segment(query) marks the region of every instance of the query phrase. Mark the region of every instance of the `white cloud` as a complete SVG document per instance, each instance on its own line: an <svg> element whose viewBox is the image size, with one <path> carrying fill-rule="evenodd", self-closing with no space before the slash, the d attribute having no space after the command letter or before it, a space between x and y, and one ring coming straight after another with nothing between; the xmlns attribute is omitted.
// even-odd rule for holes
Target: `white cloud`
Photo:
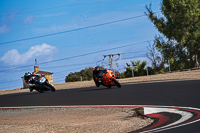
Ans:
<svg viewBox="0 0 200 133"><path fill-rule="evenodd" d="M10 31L12 28L11 27L4 24L5 25L0 26L0 34L6 33Z"/></svg>
<svg viewBox="0 0 200 133"><path fill-rule="evenodd" d="M52 25L51 27L43 28L36 28L34 31L34 32L39 33L46 33L55 32L59 32L63 31L70 30L78 28L80 28L80 26L75 24L70 25L69 23L69 25L67 24L63 25Z"/></svg>
<svg viewBox="0 0 200 133"><path fill-rule="evenodd" d="M36 45L31 47L26 53L22 54L19 53L18 50L14 49L10 50L4 54L4 56L0 58L0 61L3 61L5 64L13 66L11 65L22 65L27 63L29 63L27 62L32 60L33 63L33 59L37 58L38 59L46 61L51 59L51 57L53 54L57 49L55 46L52 46L45 43L41 44L43 45Z"/></svg>
<svg viewBox="0 0 200 133"><path fill-rule="evenodd" d="M34 20L34 16L33 15L29 15L24 19L23 23L25 24L29 24L33 22Z"/></svg>
<svg viewBox="0 0 200 133"><path fill-rule="evenodd" d="M94 15L96 16L84 15L76 16L74 17L64 24L58 25L54 25L56 24L49 26L51 27L39 28L35 29L35 32L38 33L44 33L55 32L59 32L68 30L72 30L89 26L105 23L114 21L135 16L139 16L137 15L142 13L132 12L125 12L119 11L121 12L108 12L100 14ZM120 25L125 26L124 24L122 25L121 23L114 23L111 25L106 25L109 27L118 25L119 27ZM127 25L127 24L132 25L133 25L133 22L131 21L123 21L126 22L126 27ZM141 22L141 20L137 20L136 18L135 22ZM104 29L104 26L98 28L103 29ZM97 29L95 28L90 28L95 30Z"/></svg>
<svg viewBox="0 0 200 133"><path fill-rule="evenodd" d="M14 10L16 11L11 11L4 13L4 14L1 20L2 23L9 23L15 20L15 17L18 11Z"/></svg>
<svg viewBox="0 0 200 133"><path fill-rule="evenodd" d="M29 24L33 23L34 19L34 15L29 15L24 18L25 19L19 20L17 19L16 16L18 13L18 11L16 10L12 11L6 12L0 16L3 16L0 19L0 34L2 34L12 31L14 29L14 25L25 24Z"/></svg>
<svg viewBox="0 0 200 133"><path fill-rule="evenodd" d="M120 20L132 17L137 17L135 16L141 15L141 12L137 12L121 11L111 11L109 12L105 12L98 14L97 14L93 16L85 15L84 17L84 15L80 17L75 17L73 21L75 22L72 22L78 24L76 25L88 26L93 25L106 23L116 21L116 23L112 23L110 26L110 24L106 25L109 27L118 25L116 26L124 26L135 25L136 22L141 22L141 20L139 19L131 19L134 20L134 24L133 21L127 21L122 21L118 23L117 20ZM105 26L103 26L99 28L101 28L101 29ZM124 24L123 22L124 22L126 23Z"/></svg>
<svg viewBox="0 0 200 133"><path fill-rule="evenodd" d="M7 12L2 15L0 22L0 34L3 34L8 32L12 30L12 24L15 19L15 14L16 16L17 11L9 11L11 12Z"/></svg>
<svg viewBox="0 0 200 133"><path fill-rule="evenodd" d="M47 14L36 16L39 17L53 17L57 16L66 15L66 13L64 12L61 12L52 14Z"/></svg>

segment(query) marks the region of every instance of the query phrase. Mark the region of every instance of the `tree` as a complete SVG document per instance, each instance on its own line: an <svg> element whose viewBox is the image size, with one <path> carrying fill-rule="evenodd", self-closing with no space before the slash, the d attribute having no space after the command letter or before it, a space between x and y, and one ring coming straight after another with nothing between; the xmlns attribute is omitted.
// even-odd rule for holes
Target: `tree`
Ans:
<svg viewBox="0 0 200 133"><path fill-rule="evenodd" d="M131 63L136 65L136 67L134 67L135 76L142 76L146 75L146 68L145 67L147 63L146 61L142 61L142 62L139 60L135 62L131 61Z"/></svg>
<svg viewBox="0 0 200 133"><path fill-rule="evenodd" d="M146 57L152 62L153 72L154 73L160 73L164 71L164 57L163 59L162 54L159 54L156 50L155 46L153 45L149 45L148 50L146 53Z"/></svg>
<svg viewBox="0 0 200 133"><path fill-rule="evenodd" d="M200 56L200 1L198 0L162 0L161 5L161 11L164 17L157 17L154 13L151 8L151 4L150 7L146 6L147 11L146 15L147 15L158 30L161 33L166 37L167 41L162 40L162 42L160 37L156 37L155 41L156 43L156 48L162 53L163 53L165 60L170 60L171 63L175 65L181 62L182 63L184 68L189 67L194 67L195 63L195 59L194 56L196 55Z"/></svg>
<svg viewBox="0 0 200 133"><path fill-rule="evenodd" d="M71 73L67 76L66 77L65 81L68 82L73 82L80 81L80 76L75 73Z"/></svg>
<svg viewBox="0 0 200 133"><path fill-rule="evenodd" d="M85 81L92 80L92 72L93 68L88 68L84 69L79 72L71 73L67 76L66 77L65 82L73 82L80 81L80 77L82 76L82 80Z"/></svg>
<svg viewBox="0 0 200 133"><path fill-rule="evenodd" d="M165 57L164 63L166 63L170 65L172 71L175 70L179 70L185 68L190 68L190 63L188 59L188 55L186 51L185 47L179 45L173 40L163 41L165 40L161 37L155 37L154 46L156 46L158 51L161 52L162 56Z"/></svg>
<svg viewBox="0 0 200 133"><path fill-rule="evenodd" d="M134 62L135 61L131 61L132 65L135 64L136 66L134 68L134 76L142 76L146 75L146 71L145 67L147 63L146 62L146 61L141 62L139 59L138 61ZM125 66L126 70L124 73L124 76L127 77L132 77L132 68L126 67Z"/></svg>

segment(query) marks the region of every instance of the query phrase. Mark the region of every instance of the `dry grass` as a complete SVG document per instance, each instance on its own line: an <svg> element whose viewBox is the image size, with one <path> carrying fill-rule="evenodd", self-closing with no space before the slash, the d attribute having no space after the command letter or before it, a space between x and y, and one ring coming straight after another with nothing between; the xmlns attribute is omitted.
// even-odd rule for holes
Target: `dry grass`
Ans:
<svg viewBox="0 0 200 133"><path fill-rule="evenodd" d="M46 109L42 108L38 109L26 109L4 110L0 110L0 131L4 133L14 133L18 132L29 133L46 133L50 132L55 133L103 133L107 132L112 133L128 132L140 129L152 123L154 120L146 117L145 118L137 117L132 115L134 112L133 108L119 108L108 107L104 108L68 108L52 109L54 108Z"/></svg>

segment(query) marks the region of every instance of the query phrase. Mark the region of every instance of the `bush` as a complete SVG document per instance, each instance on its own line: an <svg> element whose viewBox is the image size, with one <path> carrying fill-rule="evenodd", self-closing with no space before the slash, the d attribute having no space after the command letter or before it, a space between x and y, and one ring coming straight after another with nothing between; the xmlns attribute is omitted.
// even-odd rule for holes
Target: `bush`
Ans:
<svg viewBox="0 0 200 133"><path fill-rule="evenodd" d="M93 80L92 79L92 72L93 68L88 68L84 69L79 72L71 73L67 76L66 77L65 82L73 82L80 81L81 79L80 77L82 76L82 82L83 81Z"/></svg>

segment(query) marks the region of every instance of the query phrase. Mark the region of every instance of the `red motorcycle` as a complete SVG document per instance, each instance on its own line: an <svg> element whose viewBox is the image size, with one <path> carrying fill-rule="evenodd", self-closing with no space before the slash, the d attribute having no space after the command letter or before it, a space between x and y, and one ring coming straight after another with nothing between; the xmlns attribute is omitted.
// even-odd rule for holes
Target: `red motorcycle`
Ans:
<svg viewBox="0 0 200 133"><path fill-rule="evenodd" d="M98 67L95 67L93 70L93 78L96 85L98 87L101 85L105 86L109 88L113 87L111 86L116 86L120 88L121 86L121 85L117 80L115 77L114 73L110 70L106 69L102 69Z"/></svg>

